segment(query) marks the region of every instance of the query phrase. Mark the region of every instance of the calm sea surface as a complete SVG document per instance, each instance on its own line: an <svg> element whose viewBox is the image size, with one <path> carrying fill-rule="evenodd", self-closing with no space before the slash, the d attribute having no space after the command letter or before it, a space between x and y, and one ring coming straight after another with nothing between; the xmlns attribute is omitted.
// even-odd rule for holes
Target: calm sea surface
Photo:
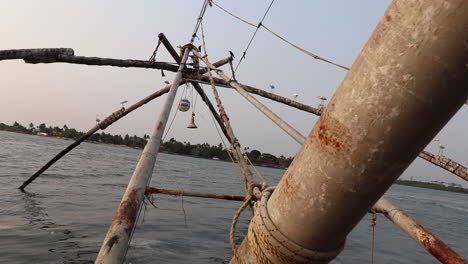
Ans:
<svg viewBox="0 0 468 264"><path fill-rule="evenodd" d="M85 143L70 153L29 186L26 193L20 192L17 187L52 157L72 142L66 140L18 134L0 131L0 263L91 263L95 258L138 159L142 151L120 147ZM236 209L240 206L239 202L183 197L185 198L159 195L155 198L156 209L149 205L133 237L126 263L228 263L231 256L228 234L231 221ZM461 255L468 259L468 195L396 185L387 194L387 198L419 221ZM160 154L150 186L227 194L243 194L238 168L230 163L164 154ZM438 263L435 259L399 229L382 216L378 216L375 237L375 263ZM333 263L370 263L372 229L367 215L349 236L344 251ZM272 185L279 180L284 170L258 168L264 176ZM249 213L245 213L238 226L240 240L247 229Z"/></svg>

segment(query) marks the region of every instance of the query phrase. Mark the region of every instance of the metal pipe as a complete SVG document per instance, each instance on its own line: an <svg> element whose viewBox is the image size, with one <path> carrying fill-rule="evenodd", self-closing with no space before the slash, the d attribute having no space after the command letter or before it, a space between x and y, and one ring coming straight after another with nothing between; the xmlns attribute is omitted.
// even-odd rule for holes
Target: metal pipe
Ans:
<svg viewBox="0 0 468 264"><path fill-rule="evenodd" d="M80 137L66 148L59 153L54 157L20 186L19 189L22 190L25 188L45 171L60 159L73 149L89 138L93 134L100 129L104 130L107 127L136 109L156 98L168 92L170 87L170 84L164 88L146 97L138 102L127 108L122 108L108 116L108 117L99 123Z"/></svg>
<svg viewBox="0 0 468 264"><path fill-rule="evenodd" d="M177 92L177 88L182 81L182 73L190 51L189 49L185 49L181 64L175 76L165 103L154 131L144 149L123 197L118 210L111 224L95 262L99 264L123 263L130 241L130 239L136 224L143 197L152 175L156 159L162 140L163 133Z"/></svg>
<svg viewBox="0 0 468 264"><path fill-rule="evenodd" d="M384 198L380 198L371 210L374 212L384 214L388 219L398 226L428 251L432 255L442 263L459 264L467 263L463 258L450 248L443 242L419 224L412 218L396 207Z"/></svg>
<svg viewBox="0 0 468 264"><path fill-rule="evenodd" d="M174 190L149 187L148 187L146 191L146 194L164 194L178 196L187 196L205 198L221 199L225 200L244 201L245 197L246 196L232 195L224 195L208 193L200 192L195 192L180 190Z"/></svg>
<svg viewBox="0 0 468 264"><path fill-rule="evenodd" d="M222 70L217 69L214 65L209 62L206 57L202 56L195 48L193 51L199 58L203 60L208 67L213 70L233 87L246 99L269 118L289 135L299 143L301 144L305 139L305 137L278 116L273 112L243 89L236 81L230 80L230 78L224 74Z"/></svg>
<svg viewBox="0 0 468 264"><path fill-rule="evenodd" d="M268 213L275 228L292 243L306 249L321 252L332 252L342 246L348 234L383 194L465 102L468 96L468 69L466 65L468 58L468 15L468 1L454 0L449 3L436 1L401 1L395 0L390 6L349 72L311 132L302 148L276 188L267 204ZM251 246L256 242L247 238L239 249L240 263L254 263L257 256ZM315 263L326 263L335 257L331 254L329 259L316 260ZM271 239L268 234L262 233L267 240ZM261 248L265 252L270 253L268 248ZM231 263L239 263L234 258Z"/></svg>

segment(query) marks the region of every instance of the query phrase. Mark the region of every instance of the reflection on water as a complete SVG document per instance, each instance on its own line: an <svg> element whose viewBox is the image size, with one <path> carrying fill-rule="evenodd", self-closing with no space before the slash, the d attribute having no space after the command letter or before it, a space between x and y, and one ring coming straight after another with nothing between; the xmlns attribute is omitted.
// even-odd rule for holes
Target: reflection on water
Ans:
<svg viewBox="0 0 468 264"><path fill-rule="evenodd" d="M95 258L142 150L85 143L74 152L70 153L30 185L24 194L17 189L21 183L70 142L57 139L0 132L0 263L92 263ZM127 263L228 263L232 255L229 242L229 230L233 215L240 205L239 202L157 195L155 199L156 209L149 205L144 215L144 223L138 225L127 255ZM393 186L387 196L390 201L407 212L463 256L468 256L468 228L466 223L468 208L467 195L402 186ZM151 186L172 189L240 195L243 189L239 171L235 165L224 162L161 154L158 158ZM435 259L383 216L378 216L375 239L375 263L438 263ZM366 263L370 261L372 232L370 216L366 216L349 236L344 251L333 263ZM246 232L251 214L247 210L238 222L236 239L240 243ZM259 168L263 176L272 184L277 182L285 171L266 168Z"/></svg>

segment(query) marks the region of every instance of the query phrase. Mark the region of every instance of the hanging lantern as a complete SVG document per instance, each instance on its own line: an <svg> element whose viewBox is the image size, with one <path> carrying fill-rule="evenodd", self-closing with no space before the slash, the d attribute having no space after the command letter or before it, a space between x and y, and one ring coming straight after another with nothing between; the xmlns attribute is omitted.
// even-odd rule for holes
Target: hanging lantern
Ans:
<svg viewBox="0 0 468 264"><path fill-rule="evenodd" d="M188 126L186 127L189 128L193 129L197 128L197 127L194 120L195 114L193 111L192 114L191 120Z"/></svg>
<svg viewBox="0 0 468 264"><path fill-rule="evenodd" d="M180 100L178 107L179 111L184 112L188 111L190 108L190 101L186 99L181 99L183 100Z"/></svg>

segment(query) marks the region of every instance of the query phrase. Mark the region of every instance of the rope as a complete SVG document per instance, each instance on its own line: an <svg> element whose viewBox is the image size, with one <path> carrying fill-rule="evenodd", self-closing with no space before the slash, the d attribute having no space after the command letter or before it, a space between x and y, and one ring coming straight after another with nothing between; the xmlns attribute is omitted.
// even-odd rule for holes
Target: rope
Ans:
<svg viewBox="0 0 468 264"><path fill-rule="evenodd" d="M227 132L231 139L231 145L235 151L234 152L236 158L242 174L243 175L245 191L253 189L248 187L251 186L256 183L255 182L252 175L250 173L246 164L244 163L242 154L240 150L240 145L237 138L235 136L230 123L226 112L225 111L214 82L213 76L209 68L208 74L215 99L216 100L220 115L222 119L225 124ZM201 24L202 39L204 52L206 57L208 56L206 49L205 36L203 24ZM251 193L247 193L247 195L251 195Z"/></svg>
<svg viewBox="0 0 468 264"><path fill-rule="evenodd" d="M169 133L172 127L174 121L177 115L178 111L177 107L179 106L177 104L176 107L174 115L172 119L168 128L167 129L165 134L162 139L162 141L163 143L165 139ZM179 101L180 101L183 95L183 93L182 93L179 99Z"/></svg>
<svg viewBox="0 0 468 264"><path fill-rule="evenodd" d="M197 34L199 28L202 22L204 14L205 14L208 5L210 1L211 0L205 0L200 11L200 13L197 19L197 24L196 22L195 28L192 34L191 41L190 39L190 44L193 44L195 38Z"/></svg>
<svg viewBox="0 0 468 264"><path fill-rule="evenodd" d="M326 252L311 250L303 247L290 240L278 230L272 221L268 213L267 204L269 198L275 187L270 187L263 190L260 202L257 202L254 216L249 226L247 238L251 250L256 257L256 263L327 263L336 257L344 247L344 243L335 249Z"/></svg>
<svg viewBox="0 0 468 264"><path fill-rule="evenodd" d="M259 23L256 27L256 29L249 42L246 48L235 69L233 74L235 73L243 60L244 59L247 52L257 33L259 28L261 27L262 23L269 11L271 7L275 0L272 0L264 15Z"/></svg>
<svg viewBox="0 0 468 264"><path fill-rule="evenodd" d="M229 235L231 247L233 253L235 257L238 261L240 263L242 259L238 257L238 253L235 238L236 226L239 218L242 213L248 206L252 200L252 196L247 197L247 195L241 207L236 211L232 221Z"/></svg>
<svg viewBox="0 0 468 264"><path fill-rule="evenodd" d="M309 56L310 56L315 59L320 60L325 62L336 66L346 70L349 70L350 68L331 61L317 55L289 41L277 33L273 31L263 24L263 23L259 26L261 26L278 38L295 48ZM244 23L253 27L257 27L258 26L254 24L245 20L225 9L212 0L211 0L211 4L212 3L217 7L226 13Z"/></svg>
<svg viewBox="0 0 468 264"><path fill-rule="evenodd" d="M158 42L154 51L152 55L149 60L151 62L155 62L156 60L156 55L159 47L161 43L161 40L158 40ZM163 75L163 72L161 68L161 72ZM164 78L164 75L163 76Z"/></svg>
<svg viewBox="0 0 468 264"><path fill-rule="evenodd" d="M308 55L315 59L320 60L325 62L336 66L346 70L350 70L350 68L342 65L338 64L326 59L312 53L292 43L284 38L278 34L274 32L264 25L262 24L263 27L268 31L277 37L295 48Z"/></svg>
<svg viewBox="0 0 468 264"><path fill-rule="evenodd" d="M376 213L374 212L372 212L371 227L372 225L372 234L371 251L371 263L373 264L374 262L374 258L375 240L375 229L377 218Z"/></svg>
<svg viewBox="0 0 468 264"><path fill-rule="evenodd" d="M253 168L255 172L256 175L262 180L262 184L266 185L266 181L265 179L254 165L250 159L249 159L248 155L244 153L244 155L245 157Z"/></svg>

